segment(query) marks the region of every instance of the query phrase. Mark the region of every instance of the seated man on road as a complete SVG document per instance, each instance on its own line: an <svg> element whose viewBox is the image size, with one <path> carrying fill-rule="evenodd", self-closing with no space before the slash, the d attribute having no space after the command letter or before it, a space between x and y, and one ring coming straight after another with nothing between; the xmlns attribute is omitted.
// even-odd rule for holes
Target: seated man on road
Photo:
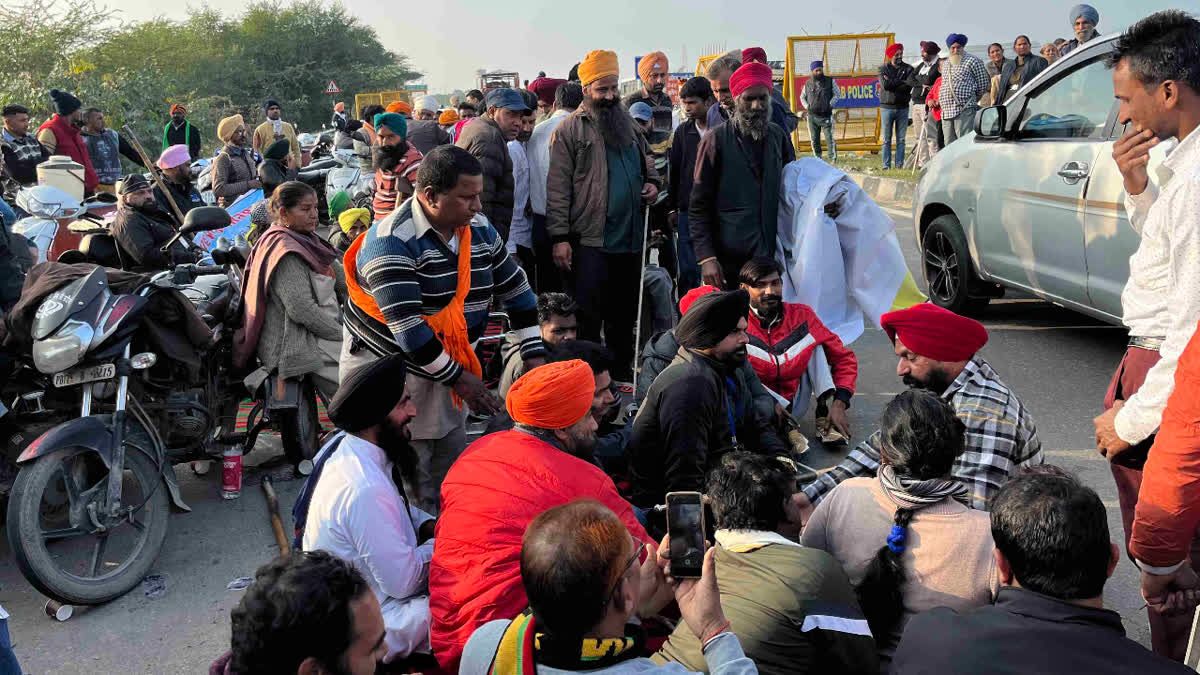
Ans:
<svg viewBox="0 0 1200 675"><path fill-rule="evenodd" d="M583 360L592 370L595 380L591 414L597 425L597 441L592 453L595 460L610 476L622 476L627 468L626 454L633 422L622 425L613 421L616 398L611 374L612 362L611 352L604 346L590 341L570 339L548 349L547 363L577 360ZM512 429L515 421L504 410L493 416L486 427L486 433L490 434Z"/></svg>
<svg viewBox="0 0 1200 675"><path fill-rule="evenodd" d="M530 610L512 618L490 621L475 631L465 649L460 675L535 673L541 675L582 670L594 675L626 675L636 673L684 673L678 664L659 665L644 657L647 635L633 617L645 614L659 577L670 574L667 546L651 547L627 533L622 520L600 502L584 499L546 510L530 523L520 546L520 574ZM667 580L672 583L684 626L702 644L704 657L695 671L724 675L746 675L757 672L754 662L743 653L738 638L722 610L715 569L715 550L707 551L700 579Z"/></svg>
<svg viewBox="0 0 1200 675"><path fill-rule="evenodd" d="M660 373L672 363L680 349L674 328L654 335L646 344L641 355L641 366L638 373L634 399L635 407L640 407L650 386ZM767 418L774 416L777 405L774 398L759 379L752 366L748 361L738 368L745 379L749 383L755 408L759 414ZM695 301L702 296L720 290L714 286L700 286L689 291L681 298L678 304L680 315L685 314Z"/></svg>
<svg viewBox="0 0 1200 675"><path fill-rule="evenodd" d="M827 328L807 304L782 302L782 268L774 258L756 256L740 269L740 287L749 293L751 311L748 317L748 359L765 386L776 395L785 409L799 417L807 410L811 396L817 396L816 418L818 432L826 443L849 440L850 430L846 412L854 392L858 371L857 359L853 351L844 346L839 337Z"/></svg>
<svg viewBox="0 0 1200 675"><path fill-rule="evenodd" d="M800 527L799 513L789 499L796 491L794 471L777 458L742 452L726 454L708 476L707 493L715 519L717 548L714 557L723 606L748 655L762 673L858 673L876 675L880 672L873 638L847 576L833 557L823 551L798 545L794 539ZM690 670L705 670L705 662L701 644L686 626L679 625L654 661L676 661Z"/></svg>
<svg viewBox="0 0 1200 675"><path fill-rule="evenodd" d="M899 357L897 372L907 386L929 390L949 402L966 426L965 451L955 462L951 475L968 486L968 505L985 511L991 497L1021 466L1041 464L1044 460L1041 444L1032 418L1019 400L982 356L977 353L987 342L988 333L980 323L928 303L922 303L907 309L885 313L881 319L883 329L893 341L895 354ZM805 487L796 500L807 515L819 500L842 481L857 476L875 476L880 464L879 431L861 443L836 467Z"/></svg>
<svg viewBox="0 0 1200 675"><path fill-rule="evenodd" d="M580 359L544 365L530 370L513 385L506 400L506 409L516 423L513 430L487 435L472 443L452 466L442 485L442 511L437 530L438 540L430 572L433 651L444 671L457 672L463 647L476 628L494 619L513 619L529 605L520 578L521 538L526 528L543 510L581 498L595 498L617 514L632 539L653 545L628 503L618 494L614 483L593 461L597 425L592 413L596 380L591 367Z"/></svg>
<svg viewBox="0 0 1200 675"><path fill-rule="evenodd" d="M361 674L374 672L385 651L385 627L379 604L362 574L348 563L324 551L308 552L295 551L258 568L255 580L231 613L232 650L211 666L209 672L253 673L257 675L315 675L325 673Z"/></svg>
<svg viewBox="0 0 1200 675"><path fill-rule="evenodd" d="M382 609L386 630L385 664L418 653L429 654L428 632L430 619L427 583L433 548L434 518L410 504L402 481L414 479L417 457L409 441L408 423L418 412L404 387L406 369L403 355L391 355L353 370L343 381L329 407L330 420L345 433L326 443L297 504L307 503L307 510L296 513L296 523L303 523L302 544L305 551L326 550L362 572Z"/></svg>
<svg viewBox="0 0 1200 675"><path fill-rule="evenodd" d="M175 218L170 203L172 199L183 217L191 210L206 205L191 178L190 156L187 145L173 145L164 150L156 164L162 171L162 182L167 191L155 186L154 191L154 198L163 212ZM176 226L182 226L181 221ZM169 192L171 199L166 196Z"/></svg>
<svg viewBox="0 0 1200 675"><path fill-rule="evenodd" d="M995 545L994 555L1002 586L994 604L961 613L943 606L915 616L908 624L895 655L891 672L897 675L927 673L974 675L992 673L1075 673L1160 675L1193 673L1192 669L1157 655L1125 636L1121 614L1104 608L1103 591L1120 558L1119 548L1110 540L1107 511L1096 492L1060 469L1047 466L1014 478L998 491L991 505L991 530Z"/></svg>
<svg viewBox="0 0 1200 675"><path fill-rule="evenodd" d="M194 263L196 257L182 239L176 240L166 252L161 249L177 234L170 215L162 210L155 199L152 185L140 174L131 174L118 184L118 208L110 231L117 244L123 269L139 272L154 272L171 269L174 264Z"/></svg>
<svg viewBox="0 0 1200 675"><path fill-rule="evenodd" d="M695 301L674 331L681 346L673 363L656 378L635 418L630 450L633 502L644 509L663 503L666 493L675 491L703 491L706 474L726 452L743 449L773 455L787 455L787 447L768 420L756 412L749 385L740 368L746 361L748 294L743 290L708 293Z"/></svg>
<svg viewBox="0 0 1200 675"><path fill-rule="evenodd" d="M537 300L537 317L542 340L548 348L569 340L574 340L577 335L577 318L578 306L572 297L564 293L539 293ZM510 331L505 335L501 350L503 370L498 388L498 392L501 397L506 397L509 389L515 381L527 371L520 349L522 342L517 333Z"/></svg>

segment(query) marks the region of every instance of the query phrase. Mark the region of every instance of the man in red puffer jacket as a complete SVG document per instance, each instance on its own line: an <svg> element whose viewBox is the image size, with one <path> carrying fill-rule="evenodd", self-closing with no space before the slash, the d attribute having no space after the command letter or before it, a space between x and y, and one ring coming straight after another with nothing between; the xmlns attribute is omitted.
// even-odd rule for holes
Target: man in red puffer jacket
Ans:
<svg viewBox="0 0 1200 675"><path fill-rule="evenodd" d="M92 195L100 181L93 167L87 147L80 130L83 125L82 103L78 98L67 92L51 88L50 95L57 113L38 127L37 139L51 155L64 155L84 166L84 195Z"/></svg>
<svg viewBox="0 0 1200 675"><path fill-rule="evenodd" d="M546 509L581 499L596 499L617 514L635 540L655 546L628 503L618 493L614 483L591 458L597 425L591 413L596 386L593 371L583 360L573 360L546 364L528 371L510 387L505 407L514 420L514 430L486 435L469 446L452 466L441 486L441 507L429 577L432 648L444 673L457 673L464 646L475 629L493 619L513 619L529 606L520 574L521 543L527 525Z"/></svg>
<svg viewBox="0 0 1200 675"><path fill-rule="evenodd" d="M848 440L850 435L846 412L854 392L857 375L856 355L842 343L838 336L828 329L808 305L782 302L781 266L772 257L755 257L740 269L740 287L749 291L751 308L747 329L750 341L747 347L748 359L764 385L785 402L782 406L799 416L807 410L809 392L817 397L818 431L825 442ZM818 349L822 349L826 364L812 361Z"/></svg>

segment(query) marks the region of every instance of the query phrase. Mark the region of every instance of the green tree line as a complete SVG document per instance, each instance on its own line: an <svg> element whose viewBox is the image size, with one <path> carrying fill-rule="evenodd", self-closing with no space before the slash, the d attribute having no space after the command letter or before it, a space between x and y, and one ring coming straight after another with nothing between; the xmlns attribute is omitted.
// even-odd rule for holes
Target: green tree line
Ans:
<svg viewBox="0 0 1200 675"><path fill-rule="evenodd" d="M182 103L188 110L189 120L201 130L207 155L218 146L214 128L221 118L240 112L250 128L265 119L262 103L269 97L282 103L285 118L301 131L314 130L329 122L333 100L342 100L353 109L353 94L399 88L407 81L419 77L406 56L385 49L374 30L351 15L341 4L307 0L286 4L272 0L252 1L240 16L224 16L210 9L193 9L185 20L122 21L120 14L92 1L28 0L0 5L0 21L10 38L0 43L0 103L19 103L28 107L38 123L54 112L48 93L52 87L72 92L87 106L104 110L110 129L128 123L151 154L157 154L172 103ZM332 98L322 93L329 79L335 80L344 93Z"/></svg>

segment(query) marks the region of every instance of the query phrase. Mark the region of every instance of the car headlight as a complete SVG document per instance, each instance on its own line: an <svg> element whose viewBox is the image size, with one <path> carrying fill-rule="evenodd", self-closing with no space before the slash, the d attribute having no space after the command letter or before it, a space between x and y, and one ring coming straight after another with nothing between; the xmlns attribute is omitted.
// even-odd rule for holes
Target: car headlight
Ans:
<svg viewBox="0 0 1200 675"><path fill-rule="evenodd" d="M51 336L34 343L32 354L35 367L42 373L51 374L61 372L79 363L83 358L92 339L94 331L90 325L79 321L69 320Z"/></svg>

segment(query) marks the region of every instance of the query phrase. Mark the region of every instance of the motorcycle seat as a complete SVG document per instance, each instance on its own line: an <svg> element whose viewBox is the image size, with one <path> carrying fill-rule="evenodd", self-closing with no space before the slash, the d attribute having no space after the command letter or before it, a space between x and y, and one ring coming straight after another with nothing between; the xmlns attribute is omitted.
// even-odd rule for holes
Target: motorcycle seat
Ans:
<svg viewBox="0 0 1200 675"><path fill-rule="evenodd" d="M120 253L115 238L106 233L93 233L83 236L80 245L80 250L89 261L105 267L122 268Z"/></svg>

